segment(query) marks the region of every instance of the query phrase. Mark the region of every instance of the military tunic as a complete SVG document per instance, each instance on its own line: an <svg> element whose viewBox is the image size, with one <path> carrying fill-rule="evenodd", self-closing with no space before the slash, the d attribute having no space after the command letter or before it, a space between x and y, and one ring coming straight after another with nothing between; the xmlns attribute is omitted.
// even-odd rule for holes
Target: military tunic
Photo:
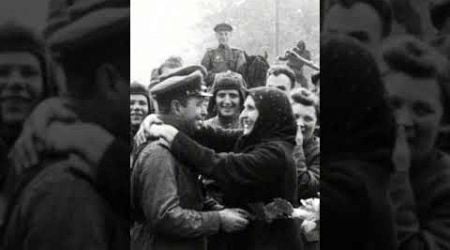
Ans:
<svg viewBox="0 0 450 250"><path fill-rule="evenodd" d="M206 81L208 85L212 84L216 73L224 72L228 70L242 74L243 70L243 67L246 62L244 51L236 48L232 48L228 46L220 45L218 48L208 49L206 53L201 62L201 63L208 71L208 75Z"/></svg>

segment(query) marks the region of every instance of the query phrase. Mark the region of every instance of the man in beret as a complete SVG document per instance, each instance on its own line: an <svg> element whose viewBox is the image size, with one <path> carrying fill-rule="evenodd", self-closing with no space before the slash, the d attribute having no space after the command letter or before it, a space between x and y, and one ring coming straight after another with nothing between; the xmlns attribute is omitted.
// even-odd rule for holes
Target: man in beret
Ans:
<svg viewBox="0 0 450 250"><path fill-rule="evenodd" d="M221 231L231 232L243 229L249 223L237 209L226 209L218 211L204 211L204 201L198 175L178 161L174 157L167 147L156 140L143 145L143 149L139 153L132 169L131 182L131 189L133 216L135 223L131 233L132 249L186 249L199 250L206 249L206 237ZM158 116L165 124L169 124L190 135L198 126L206 111L203 102L207 93L202 91L203 78L207 71L201 66L191 66L181 68L160 78L161 82L152 87L150 91L158 106Z"/></svg>
<svg viewBox="0 0 450 250"><path fill-rule="evenodd" d="M147 90L144 86L137 82L133 82L130 86L130 140L132 140L140 125L143 120L148 114L152 113L152 104Z"/></svg>
<svg viewBox="0 0 450 250"><path fill-rule="evenodd" d="M67 90L70 94L70 99L51 99L40 104L37 109L47 118L31 114L27 122L36 124L45 123L43 133L32 133L33 142L37 140L44 142L41 147L39 158L31 161L33 167L25 168L18 182L7 212L7 220L2 228L1 249L129 249L129 110L129 0L111 1L107 0L91 2L82 1L52 0L50 4L50 12L46 32L47 42L65 71L67 80ZM63 121L53 122L48 116L65 106L71 108L62 112Z"/></svg>
<svg viewBox="0 0 450 250"><path fill-rule="evenodd" d="M212 85L216 73L224 72L228 70L242 74L243 70L246 60L244 51L239 49L230 47L229 42L233 29L232 26L226 23L221 23L216 25L214 29L219 45L217 48L208 49L201 62L201 63L208 71L208 75L206 79L206 83L208 86Z"/></svg>

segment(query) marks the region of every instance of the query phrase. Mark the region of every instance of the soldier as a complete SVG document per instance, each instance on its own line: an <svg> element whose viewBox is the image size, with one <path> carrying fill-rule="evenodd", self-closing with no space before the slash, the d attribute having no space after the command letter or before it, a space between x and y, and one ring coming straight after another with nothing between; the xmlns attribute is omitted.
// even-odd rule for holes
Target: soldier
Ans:
<svg viewBox="0 0 450 250"><path fill-rule="evenodd" d="M221 23L216 25L214 29L219 44L218 48L208 49L206 53L201 62L201 63L208 71L208 75L206 79L206 83L208 86L212 85L216 73L224 72L228 70L242 74L243 70L246 60L244 51L239 49L230 47L228 43L233 29L232 26L226 23Z"/></svg>
<svg viewBox="0 0 450 250"><path fill-rule="evenodd" d="M206 236L218 233L222 230L226 232L232 232L244 229L248 222L240 209L225 209L218 211L204 211L204 202L198 177L198 173L189 169L185 164L177 160L167 147L156 140L146 144L138 156L132 170L131 190L134 224L131 235L132 242L131 249L206 249ZM206 70L200 66L185 67L163 76L161 82L152 87L150 92L158 104L159 109L158 116L165 123L170 124L187 133L197 126L199 121L203 119L203 113L205 108L202 104L204 96L208 94L202 91L203 75L206 75Z"/></svg>

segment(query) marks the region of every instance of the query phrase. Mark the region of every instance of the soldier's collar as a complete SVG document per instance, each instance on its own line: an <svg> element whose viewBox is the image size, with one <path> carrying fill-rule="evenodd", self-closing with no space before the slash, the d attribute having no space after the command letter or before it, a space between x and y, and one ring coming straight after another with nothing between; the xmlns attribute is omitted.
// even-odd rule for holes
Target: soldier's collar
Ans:
<svg viewBox="0 0 450 250"><path fill-rule="evenodd" d="M228 45L219 44L219 47L217 48L224 49L228 49L231 47Z"/></svg>

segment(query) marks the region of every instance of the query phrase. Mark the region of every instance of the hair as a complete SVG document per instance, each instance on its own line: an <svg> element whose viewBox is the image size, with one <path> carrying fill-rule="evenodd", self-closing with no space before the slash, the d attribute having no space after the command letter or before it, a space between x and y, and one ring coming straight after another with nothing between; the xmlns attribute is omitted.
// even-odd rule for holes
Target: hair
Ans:
<svg viewBox="0 0 450 250"><path fill-rule="evenodd" d="M301 87L293 89L290 93L290 97L293 103L293 104L298 103L306 106L310 106L314 107L316 115L316 119L318 123L320 117L320 113L319 100L318 96L309 90L305 88Z"/></svg>
<svg viewBox="0 0 450 250"><path fill-rule="evenodd" d="M286 66L282 65L276 65L269 68L267 73L267 77L271 76L269 75L280 76L278 75L282 74L286 75L290 80L291 82L291 88L292 90L295 86L296 79L295 74L291 69Z"/></svg>
<svg viewBox="0 0 450 250"><path fill-rule="evenodd" d="M185 108L187 105L187 103L190 97L191 96L186 96L185 94L181 93L177 94L171 94L171 96L162 96L157 99L155 99L158 105L158 112L161 114L170 114L171 110L171 105L172 101L176 100L179 101Z"/></svg>
<svg viewBox="0 0 450 250"><path fill-rule="evenodd" d="M382 24L382 35L384 38L389 36L391 32L392 28L393 17L392 8L389 2L385 0L330 0L327 11L333 7L336 3L346 8L350 8L357 3L363 3L368 5L372 7L377 13L379 17Z"/></svg>
<svg viewBox="0 0 450 250"><path fill-rule="evenodd" d="M84 97L92 95L95 95L96 91L94 83L95 72L98 67L105 63L109 63L116 67L126 82L129 82L130 70L130 64L129 51L130 45L129 34L129 30L126 29L121 32L118 32L105 37L99 41L74 48L70 50L64 50L60 51L58 60L61 62L68 76L67 78L72 79L71 75L78 77L85 77L84 84L80 83L74 84L68 84L68 88L70 93L76 96Z"/></svg>
<svg viewBox="0 0 450 250"><path fill-rule="evenodd" d="M435 49L414 37L412 36L403 36L387 42L383 48L383 56L384 60L389 67L391 71L396 71L401 72L416 78L432 78L436 79L441 91L441 99L444 110L444 115L443 120L446 124L450 122L449 111L447 110L450 104L449 79L447 70L449 65L447 59L440 55Z"/></svg>
<svg viewBox="0 0 450 250"><path fill-rule="evenodd" d="M172 56L165 60L165 61L158 69L158 74L161 75L162 73L163 68L167 68L166 67L171 69L176 68L182 67L183 65L183 61L181 57L177 56Z"/></svg>

